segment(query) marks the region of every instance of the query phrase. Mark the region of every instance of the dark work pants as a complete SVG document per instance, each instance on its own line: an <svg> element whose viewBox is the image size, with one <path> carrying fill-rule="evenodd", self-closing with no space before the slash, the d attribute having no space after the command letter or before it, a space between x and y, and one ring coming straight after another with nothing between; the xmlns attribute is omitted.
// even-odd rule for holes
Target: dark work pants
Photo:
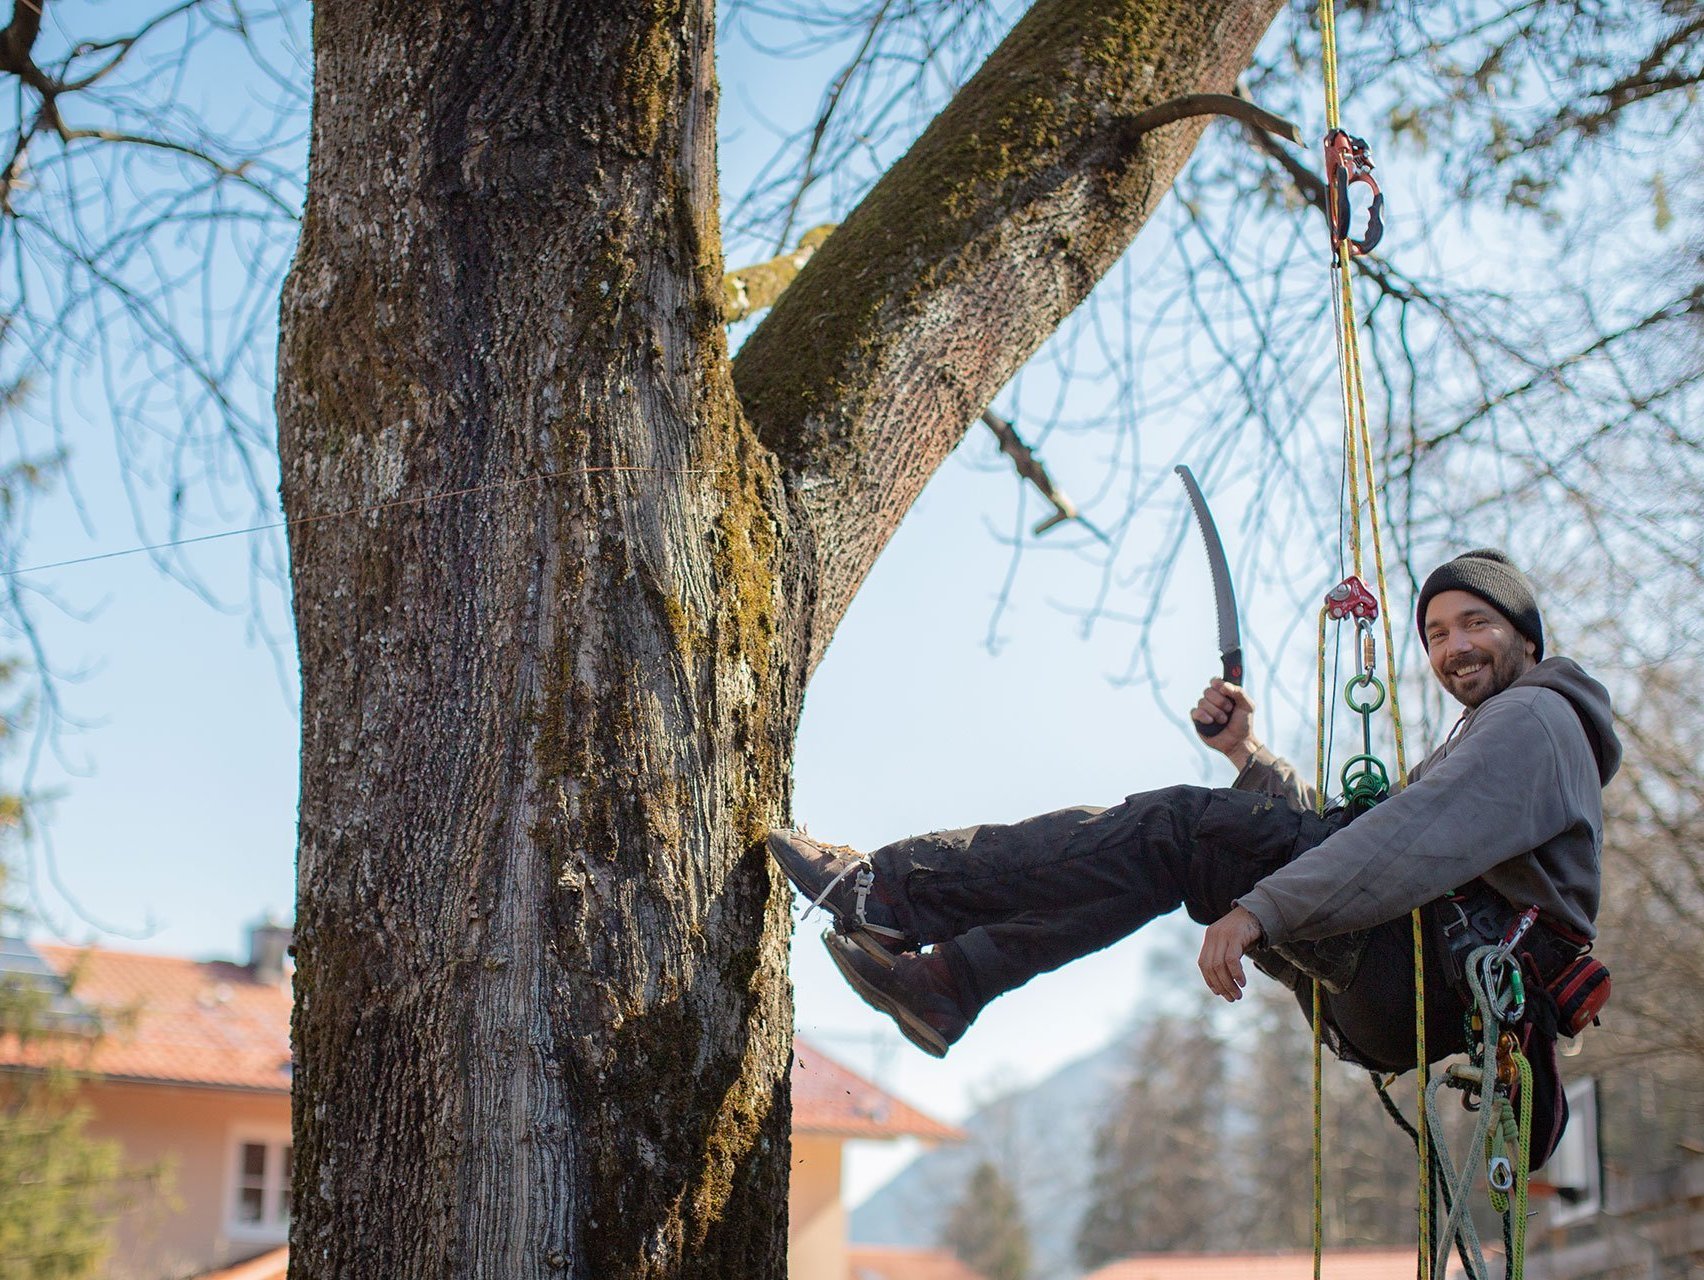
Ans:
<svg viewBox="0 0 1704 1280"><path fill-rule="evenodd" d="M1276 798L1245 791L1178 786L1132 796L1111 809L1071 808L1008 825L985 825L909 838L884 847L873 855L878 881L893 897L902 926L921 941L939 945L965 994L968 1015L1029 979L1114 943L1153 919L1182 907L1200 924L1215 922L1260 879L1324 840L1342 820L1293 810ZM1355 977L1344 991L1322 996L1327 1023L1341 1051L1371 1067L1399 1071L1415 1064L1411 927L1406 916L1373 930ZM1445 982L1436 941L1426 948L1429 1058L1435 1059L1461 1049L1461 1007ZM1311 1008L1311 985L1303 981L1297 996Z"/></svg>

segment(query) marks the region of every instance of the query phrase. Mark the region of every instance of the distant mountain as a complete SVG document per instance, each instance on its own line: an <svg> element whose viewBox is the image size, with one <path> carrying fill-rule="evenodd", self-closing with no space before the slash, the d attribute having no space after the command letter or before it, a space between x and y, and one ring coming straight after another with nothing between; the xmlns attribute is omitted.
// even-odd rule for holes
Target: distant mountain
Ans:
<svg viewBox="0 0 1704 1280"><path fill-rule="evenodd" d="M1066 1066L1040 1082L985 1105L960 1124L972 1137L962 1145L938 1148L920 1156L852 1212L850 1230L853 1242L938 1247L944 1222L980 1159L994 1160L1017 1192L1029 1230L1035 1280L1071 1280L1082 1273L1072 1255L1079 1221L1088 1202L1087 1188L1097 1122L1127 1071L1135 1029L1105 1048Z"/></svg>

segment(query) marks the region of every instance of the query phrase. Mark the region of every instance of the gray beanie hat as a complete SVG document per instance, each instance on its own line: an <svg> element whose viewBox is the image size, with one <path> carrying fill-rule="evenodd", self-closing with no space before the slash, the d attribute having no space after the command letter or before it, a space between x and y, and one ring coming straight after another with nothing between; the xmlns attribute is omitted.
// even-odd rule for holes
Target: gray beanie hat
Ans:
<svg viewBox="0 0 1704 1280"><path fill-rule="evenodd" d="M1488 602L1507 618L1517 631L1535 644L1535 661L1544 659L1544 644L1542 620L1531 583L1507 555L1496 549L1482 548L1467 552L1437 567L1426 579L1418 598L1416 621L1424 645L1426 610L1432 598L1446 590L1464 590Z"/></svg>

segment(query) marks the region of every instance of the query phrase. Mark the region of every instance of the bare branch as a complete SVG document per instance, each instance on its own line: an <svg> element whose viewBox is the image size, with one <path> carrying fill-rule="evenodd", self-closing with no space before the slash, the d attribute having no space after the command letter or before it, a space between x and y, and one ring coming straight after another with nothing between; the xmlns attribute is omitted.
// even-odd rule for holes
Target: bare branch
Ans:
<svg viewBox="0 0 1704 1280"><path fill-rule="evenodd" d="M112 56L104 63L74 80L62 80L61 92L75 93L92 87L117 70L134 50L156 29L201 6L205 0L185 0L181 4L165 9L153 16L139 28L127 36L95 42L86 42L76 47L66 59L67 69L76 60L112 50Z"/></svg>
<svg viewBox="0 0 1704 1280"><path fill-rule="evenodd" d="M52 95L59 87L40 70L33 58L34 47L39 36L45 0L14 0L12 17L4 31L0 31L0 71L14 75L44 95Z"/></svg>
<svg viewBox="0 0 1704 1280"><path fill-rule="evenodd" d="M1141 47L1154 36L1115 4L1071 4L1067 23L1054 2L1038 4L829 240L744 345L735 363L736 387L760 438L780 456L807 522L818 527L818 551L831 557L810 633L824 642L911 498L996 391L1121 254L1187 156L1200 129L1133 134L1129 123L1169 99L1228 88L1275 8L1268 0L1181 18L1174 36L1190 54L1172 63ZM1085 62L1081 52L1088 38L1121 52ZM1037 95L1045 95L1053 118L1045 131L1035 127Z"/></svg>
<svg viewBox="0 0 1704 1280"><path fill-rule="evenodd" d="M156 149L194 160L206 166L221 178L239 182L272 205L276 211L288 218L295 218L296 210L272 189L253 180L249 173L247 164L232 165L220 160L205 149L183 142L107 129L68 127L61 121L54 126L57 136L68 144L80 141L91 141Z"/></svg>
<svg viewBox="0 0 1704 1280"><path fill-rule="evenodd" d="M1103 543L1109 542L1105 534L1084 518L1063 491L1056 486L1046 468L1018 435L1012 423L986 408L979 418L993 433L1002 452L1012 459L1015 468L1021 477L1029 481L1054 508L1054 513L1034 526L1031 535L1038 536L1059 524L1071 520L1077 520Z"/></svg>
<svg viewBox="0 0 1704 1280"><path fill-rule="evenodd" d="M1242 122L1252 133L1277 135L1299 145L1305 140L1296 124L1261 108L1238 94L1203 93L1182 95L1133 115L1124 122L1126 145L1131 144L1143 134L1172 123L1203 115L1219 115Z"/></svg>

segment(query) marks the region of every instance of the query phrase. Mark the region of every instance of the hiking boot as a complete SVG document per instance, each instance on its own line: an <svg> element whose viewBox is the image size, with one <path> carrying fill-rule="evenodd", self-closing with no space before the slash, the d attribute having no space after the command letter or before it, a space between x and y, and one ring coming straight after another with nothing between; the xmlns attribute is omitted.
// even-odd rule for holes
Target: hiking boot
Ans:
<svg viewBox="0 0 1704 1280"><path fill-rule="evenodd" d="M900 928L890 901L875 881L874 870L868 858L849 848L818 843L794 830L773 830L766 839L770 853L794 887L811 902L802 919L820 906L831 915L837 933L854 943L883 968L893 966L897 954L915 949L917 943Z"/></svg>
<svg viewBox="0 0 1704 1280"><path fill-rule="evenodd" d="M970 1022L957 997L957 986L944 958L934 953L908 953L897 956L890 967L884 967L840 935L829 933L823 939L833 962L863 1001L894 1019L905 1038L932 1057L943 1058L949 1047L963 1035Z"/></svg>

